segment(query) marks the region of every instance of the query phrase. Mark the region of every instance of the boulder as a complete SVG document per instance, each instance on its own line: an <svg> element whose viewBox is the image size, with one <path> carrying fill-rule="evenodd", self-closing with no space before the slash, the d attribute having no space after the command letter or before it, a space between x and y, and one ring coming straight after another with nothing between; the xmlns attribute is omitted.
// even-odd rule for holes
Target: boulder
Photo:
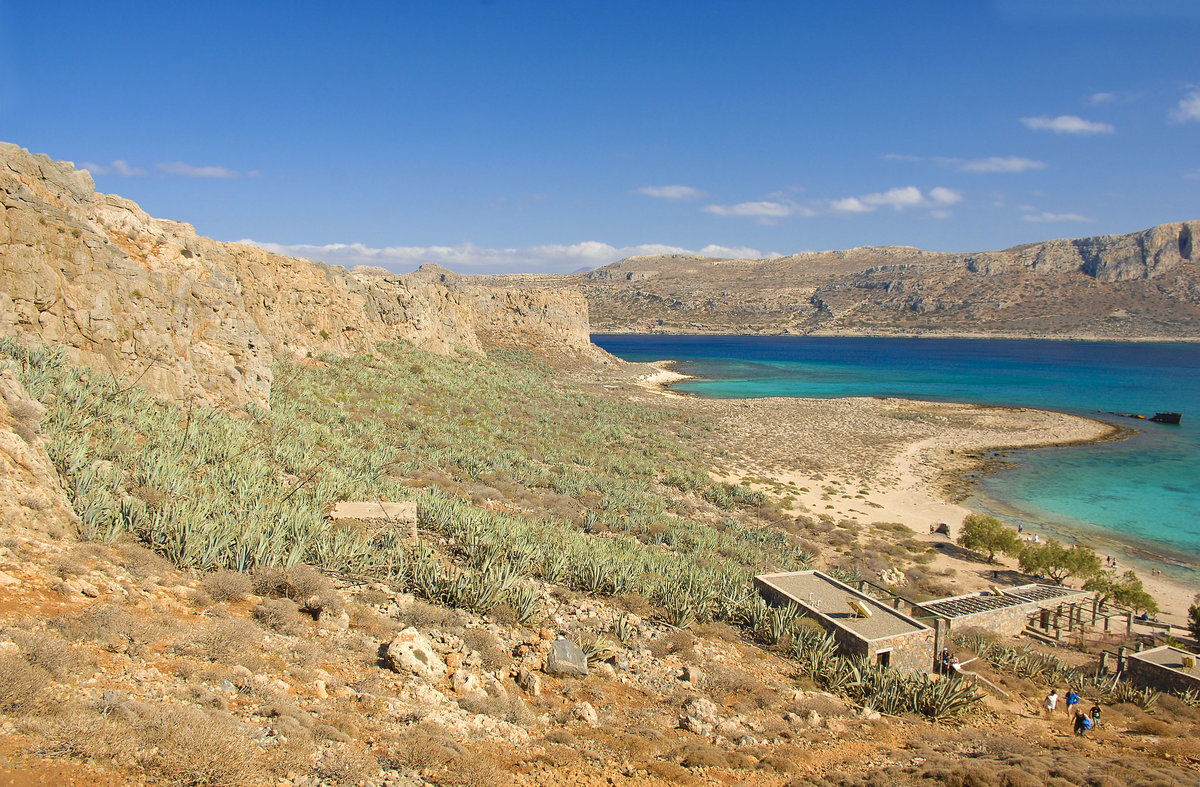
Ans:
<svg viewBox="0 0 1200 787"><path fill-rule="evenodd" d="M448 669L442 658L435 650L429 639L414 628L410 627L400 632L388 646L385 652L385 659L389 667L397 672L413 674L433 683L439 682L446 676Z"/></svg>
<svg viewBox="0 0 1200 787"><path fill-rule="evenodd" d="M559 675L586 676L588 672L587 660L585 655L575 643L560 636L551 645L546 661L545 670L548 674Z"/></svg>
<svg viewBox="0 0 1200 787"><path fill-rule="evenodd" d="M540 696L542 692L541 678L538 674L524 667L517 671L516 682L519 688L531 696Z"/></svg>

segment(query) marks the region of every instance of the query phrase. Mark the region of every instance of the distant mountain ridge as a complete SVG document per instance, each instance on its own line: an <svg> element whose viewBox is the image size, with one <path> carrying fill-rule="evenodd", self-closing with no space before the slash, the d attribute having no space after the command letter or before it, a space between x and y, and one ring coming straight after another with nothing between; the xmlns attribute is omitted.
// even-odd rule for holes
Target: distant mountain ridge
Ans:
<svg viewBox="0 0 1200 787"><path fill-rule="evenodd" d="M1025 244L1001 251L956 254L925 251L909 247L865 247L755 260L729 260L687 255L665 255L633 257L580 275L484 277L500 283L581 290L587 298L594 332L928 335L940 334L1060 338L1189 339L1200 338L1200 252L1197 248L1200 222L1188 221L1160 225L1141 232Z"/></svg>

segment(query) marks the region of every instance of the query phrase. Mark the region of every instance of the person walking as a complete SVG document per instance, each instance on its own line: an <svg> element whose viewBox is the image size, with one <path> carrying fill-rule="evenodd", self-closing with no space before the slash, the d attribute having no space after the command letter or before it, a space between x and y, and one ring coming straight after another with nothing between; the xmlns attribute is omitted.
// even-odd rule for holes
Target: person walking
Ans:
<svg viewBox="0 0 1200 787"><path fill-rule="evenodd" d="M1052 717L1054 712L1055 712L1058 700L1058 694L1056 689L1052 689L1050 693L1045 700L1044 706L1047 712L1047 717Z"/></svg>
<svg viewBox="0 0 1200 787"><path fill-rule="evenodd" d="M1075 711L1074 732L1077 736L1084 737L1087 731L1092 728L1093 723L1090 717L1084 714L1082 710Z"/></svg>
<svg viewBox="0 0 1200 787"><path fill-rule="evenodd" d="M1098 727L1100 721L1101 709L1098 702L1092 706L1090 713L1090 717L1093 723L1093 727Z"/></svg>
<svg viewBox="0 0 1200 787"><path fill-rule="evenodd" d="M1066 706L1066 712L1070 715L1075 705L1077 705L1080 701L1079 695L1071 688L1065 696ZM1083 711L1077 711L1081 713Z"/></svg>

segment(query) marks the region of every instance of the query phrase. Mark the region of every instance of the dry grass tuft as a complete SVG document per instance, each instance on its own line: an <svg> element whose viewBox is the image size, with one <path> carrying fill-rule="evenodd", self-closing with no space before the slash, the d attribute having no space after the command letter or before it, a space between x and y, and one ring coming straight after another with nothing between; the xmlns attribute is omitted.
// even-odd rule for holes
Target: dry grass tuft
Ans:
<svg viewBox="0 0 1200 787"><path fill-rule="evenodd" d="M206 576L202 581L202 587L211 599L217 602L236 601L241 600L252 593L253 587L250 578L243 573L227 570L220 570Z"/></svg>

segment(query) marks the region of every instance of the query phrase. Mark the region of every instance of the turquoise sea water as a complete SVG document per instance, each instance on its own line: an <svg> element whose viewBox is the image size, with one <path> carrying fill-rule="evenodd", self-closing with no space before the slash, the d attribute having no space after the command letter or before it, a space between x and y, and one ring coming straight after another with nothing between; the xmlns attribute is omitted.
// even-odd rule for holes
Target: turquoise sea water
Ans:
<svg viewBox="0 0 1200 787"><path fill-rule="evenodd" d="M1010 456L1017 465L981 480L979 492L968 504L1064 537L1095 543L1100 551L1109 541L1193 566L1200 563L1200 344L954 339L596 335L593 342L628 361L674 360L678 371L697 377L674 388L705 397L742 398L772 396L819 397L876 396L1036 407L1086 415L1137 429L1139 434L1123 442L1069 448L1022 451ZM1183 412L1183 424L1174 427L1102 414L1110 411L1142 413Z"/></svg>

